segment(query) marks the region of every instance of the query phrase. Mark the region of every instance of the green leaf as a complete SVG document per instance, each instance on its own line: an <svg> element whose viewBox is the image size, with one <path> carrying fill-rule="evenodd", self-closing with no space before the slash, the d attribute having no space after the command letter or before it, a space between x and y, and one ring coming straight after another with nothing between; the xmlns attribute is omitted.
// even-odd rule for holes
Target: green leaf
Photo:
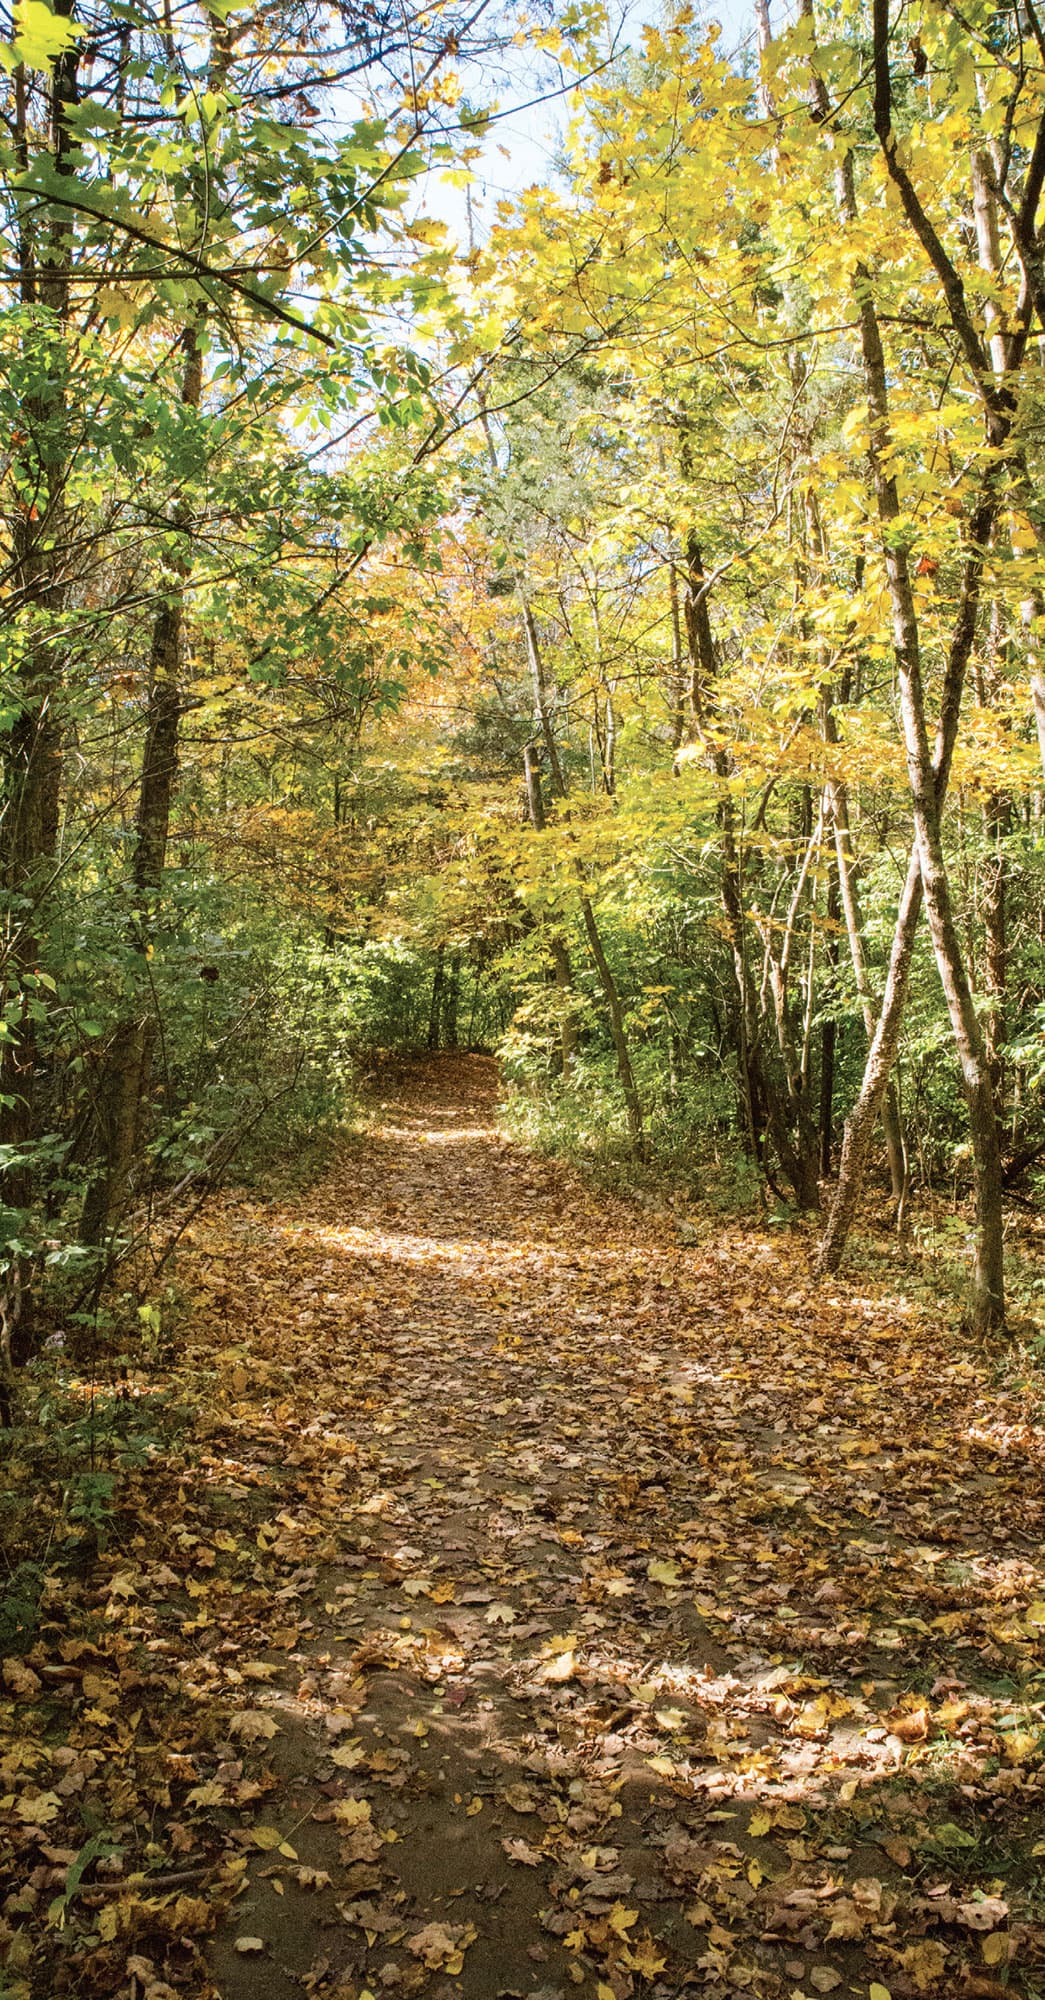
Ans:
<svg viewBox="0 0 1045 2000"><path fill-rule="evenodd" d="M42 0L20 0L15 9L15 34L13 46L17 59L31 69L44 70L85 31L84 26L56 16Z"/></svg>
<svg viewBox="0 0 1045 2000"><path fill-rule="evenodd" d="M963 1849L977 1846L977 1838L952 1822L945 1822L935 1829L932 1836L932 1844L943 1849Z"/></svg>

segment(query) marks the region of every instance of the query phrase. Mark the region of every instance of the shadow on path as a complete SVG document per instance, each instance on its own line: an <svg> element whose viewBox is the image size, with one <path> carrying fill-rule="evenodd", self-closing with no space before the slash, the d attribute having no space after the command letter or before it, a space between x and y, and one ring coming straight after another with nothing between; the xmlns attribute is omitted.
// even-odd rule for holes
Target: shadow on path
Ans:
<svg viewBox="0 0 1045 2000"><path fill-rule="evenodd" d="M993 1391L981 1362L905 1303L812 1286L802 1244L717 1226L697 1249L681 1248L670 1225L589 1190L558 1164L532 1159L497 1130L495 1066L478 1058L446 1058L382 1071L369 1134L294 1211L231 1201L196 1253L214 1305L202 1341L227 1389L209 1441L216 1508L264 1552L266 1584L238 1600L247 1636L226 1642L214 1676L240 1675L247 1721L216 1749L216 1769L249 1870L212 1962L222 2000L357 2000L360 1995L560 1996L864 1994L990 1993L1013 1953L1018 1974L1037 1963L1026 1836L1043 1804L1032 1667L1044 1617L1041 1452L1021 1401ZM1016 1873L1011 1903L997 1895L1008 1857Z"/></svg>

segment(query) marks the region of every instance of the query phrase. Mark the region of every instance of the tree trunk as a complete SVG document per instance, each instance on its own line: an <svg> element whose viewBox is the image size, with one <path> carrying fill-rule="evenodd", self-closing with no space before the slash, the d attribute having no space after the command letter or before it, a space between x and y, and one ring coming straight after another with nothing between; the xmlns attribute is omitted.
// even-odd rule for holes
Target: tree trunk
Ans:
<svg viewBox="0 0 1045 2000"><path fill-rule="evenodd" d="M136 838L131 871L134 899L130 937L144 965L149 951L164 872L178 762L180 721L183 705L184 605L191 562L186 546L174 563L174 579L155 615L151 637L148 710L136 815ZM119 1021L109 1041L103 1061L95 1112L101 1162L86 1194L81 1225L83 1241L98 1246L125 1207L141 1139L152 1074L153 1037L147 1015ZM182 335L184 358L180 400L183 408L200 409L203 369L202 316L197 314ZM184 535L191 516L186 502L175 509L175 524Z"/></svg>
<svg viewBox="0 0 1045 2000"><path fill-rule="evenodd" d="M861 345L870 419L870 455L891 609L902 722L919 865L933 947L962 1072L973 1149L976 1189L976 1238L971 1324L981 1334L1004 1327L1004 1266L1001 1162L990 1072L974 1000L956 928L941 832L941 805L928 738L917 617L906 549L898 530L902 512L895 475L891 469L892 443L884 352L867 278L864 273L859 295ZM876 75L888 74L888 44L876 41ZM876 122L883 145L888 140L879 88L876 92ZM883 33L882 0L876 0L876 29Z"/></svg>
<svg viewBox="0 0 1045 2000"><path fill-rule="evenodd" d="M673 775L679 775L679 754L685 733L685 705L686 685L677 574L674 560L668 563L669 603L671 626L671 738Z"/></svg>
<svg viewBox="0 0 1045 2000"><path fill-rule="evenodd" d="M427 1034L427 1046L430 1051L438 1050L442 1015L442 998L444 982L444 968L445 946L440 943L436 952Z"/></svg>
<svg viewBox="0 0 1045 2000"><path fill-rule="evenodd" d="M957 936L940 830L942 807L964 676L974 637L984 547L994 520L996 465L988 470L972 520L958 618L949 656L936 757L929 752L917 618L905 547L898 531L902 511L894 473L885 363L868 270L859 264L853 276L870 421L870 460L892 616L902 721L916 837L896 934L887 992L858 1103L847 1130L838 1190L821 1251L821 1268L836 1269L871 1129L896 1049L919 904L924 891L934 950L959 1059L970 1124L976 1176L976 1243L971 1320L980 1333L1004 1324L1003 1251L1000 1154L989 1073L972 993ZM890 172L921 242L940 247L934 234L926 229L906 171L900 166L891 130L887 0L874 0L875 127ZM846 155L839 169L840 209L847 222L856 216L851 156ZM993 447L1005 444L1010 426L1000 401L987 397L988 432ZM945 295L960 336L963 295L959 279L944 270ZM826 91L814 73L814 101L821 116L826 108Z"/></svg>
<svg viewBox="0 0 1045 2000"><path fill-rule="evenodd" d="M568 949L560 933L552 928L548 941L558 999L561 1061L563 1074L568 1075L577 1047L576 1026L572 998L574 982ZM534 832L544 832L546 824L539 760L536 745L531 743L524 746L524 771L528 813Z"/></svg>
<svg viewBox="0 0 1045 2000"><path fill-rule="evenodd" d="M551 716L545 668L534 616L528 598L523 595L520 599L527 652L534 692L535 706L548 761L552 797L566 797L566 786Z"/></svg>
<svg viewBox="0 0 1045 2000"><path fill-rule="evenodd" d="M457 1048L458 1018L462 956L460 952L455 952L451 958L448 977L445 984L443 998L443 1017L442 1040L444 1047Z"/></svg>
<svg viewBox="0 0 1045 2000"><path fill-rule="evenodd" d="M988 802L984 813L986 841L989 849L981 868L982 910L986 943L985 976L984 985L989 999L985 1022L986 1049L999 1127L1002 1121L1004 1105L1004 1065L1003 1052L1006 1035L1006 990L1008 963L1006 862L1004 844L1010 825L1010 801L1005 795L994 794Z"/></svg>
<svg viewBox="0 0 1045 2000"><path fill-rule="evenodd" d="M854 978L869 1046L874 1038L876 1015L864 950L862 926L852 854L846 786L832 777L828 782L827 793L834 835L838 885L844 916ZM881 1113L889 1166L892 1195L897 1215L901 1211L907 1183L907 1157L895 1088L890 1079L882 1102Z"/></svg>
<svg viewBox="0 0 1045 2000"><path fill-rule="evenodd" d="M630 1139L634 1150L641 1157L645 1150L644 1117L631 1063L622 1008L616 981L605 954L591 902L583 886L584 878L580 862L575 861L575 871L581 884L580 905L586 935L607 1006L619 1080L624 1098Z"/></svg>
<svg viewBox="0 0 1045 2000"><path fill-rule="evenodd" d="M823 1022L821 1033L819 1120L819 1166L821 1178L826 1181L831 1172L834 1116L834 1085L837 1032L837 1022L833 1015ZM829 930L827 952L833 986L836 990L837 970L839 955L837 929L841 912L837 863L829 868L826 914Z"/></svg>
<svg viewBox="0 0 1045 2000"><path fill-rule="evenodd" d="M37 979L43 911L57 847L61 774L61 707L64 661L54 639L36 635L59 617L67 593L60 558L68 445L66 336L73 243L69 210L18 198L19 294L37 387L26 399L23 444L15 444L14 459L22 459L20 489L38 496L14 515L10 529L12 568L8 615L23 616L27 627L25 654L16 671L17 712L3 747L3 808L0 817L0 881L5 895L2 992L19 997L21 1016L0 1052L0 1142L22 1157L3 1174L4 1201L12 1210L28 1210L34 1193L30 1151L36 1135L37 1009L48 995ZM32 1259L16 1257L0 1289L0 1342L4 1369L23 1363L32 1351L34 1293ZM55 175L72 174L75 139L69 117L78 100L78 53L75 44L55 59L51 67L47 148ZM20 170L30 166L28 96L24 65L15 70L13 151ZM73 0L55 0L54 13L68 21Z"/></svg>
<svg viewBox="0 0 1045 2000"><path fill-rule="evenodd" d="M643 1111L634 1078L618 987L604 950L580 861L574 857L573 866L579 885L579 899L583 924L606 1004L618 1075L624 1099L630 1139L636 1152L641 1156L645 1146ZM529 815L535 832L543 832L547 824L535 744L530 744L524 750L524 765ZM561 937L557 942L560 956L556 959L553 945L553 962L560 991L570 978L569 960ZM564 1069L568 1066L575 1049L573 1030L568 1014L563 1014L562 1047ZM567 815L566 828L568 838L573 841Z"/></svg>
<svg viewBox="0 0 1045 2000"><path fill-rule="evenodd" d="M814 1126L808 1146L794 1141L779 1093L763 1062L758 1007L748 959L741 858L737 838L735 808L726 784L730 770L729 753L713 734L717 664L708 598L708 587L699 539L692 529L686 536L686 583L683 610L690 666L689 699L694 727L710 768L722 784L717 811L722 857L720 889L735 978L738 1010L738 1061L742 1109L756 1157L765 1170L764 1142L767 1131L798 1205L802 1207L817 1207L817 1140Z"/></svg>

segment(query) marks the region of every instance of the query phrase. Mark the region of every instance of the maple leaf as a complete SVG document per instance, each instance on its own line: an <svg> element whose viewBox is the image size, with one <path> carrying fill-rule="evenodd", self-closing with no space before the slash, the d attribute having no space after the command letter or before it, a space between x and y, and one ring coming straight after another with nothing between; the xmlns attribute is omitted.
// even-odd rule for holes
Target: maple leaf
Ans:
<svg viewBox="0 0 1045 2000"><path fill-rule="evenodd" d="M279 1726L271 1716L265 1712L256 1710L237 1711L231 1718L229 1724L229 1734L240 1738L248 1744L271 1740L279 1731Z"/></svg>

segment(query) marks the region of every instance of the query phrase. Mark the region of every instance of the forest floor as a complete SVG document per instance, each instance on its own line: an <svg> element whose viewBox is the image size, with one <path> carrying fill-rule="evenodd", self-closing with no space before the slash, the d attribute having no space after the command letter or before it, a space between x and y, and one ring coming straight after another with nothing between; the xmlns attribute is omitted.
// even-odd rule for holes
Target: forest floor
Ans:
<svg viewBox="0 0 1045 2000"><path fill-rule="evenodd" d="M0 1772L3 1853L14 1884L0 1932L9 1956L0 1994L219 2000L465 2000L725 1996L986 1999L1045 1993L1045 1615L1043 1454L1032 1389L894 1289L811 1280L808 1238L714 1223L692 1244L668 1218L601 1194L501 1134L493 1064L450 1057L382 1071L366 1135L346 1145L318 1184L287 1197L225 1196L195 1225L178 1269L186 1307L179 1354L131 1379L123 1439L141 1433L140 1465L122 1459L89 1560L48 1571L36 1632L4 1662L10 1744Z"/></svg>

